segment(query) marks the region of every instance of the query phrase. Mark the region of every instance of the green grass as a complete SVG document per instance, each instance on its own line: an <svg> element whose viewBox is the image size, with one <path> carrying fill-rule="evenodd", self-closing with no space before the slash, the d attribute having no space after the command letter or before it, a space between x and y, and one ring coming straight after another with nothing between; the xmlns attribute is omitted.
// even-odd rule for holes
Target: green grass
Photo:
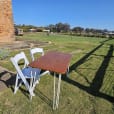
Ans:
<svg viewBox="0 0 114 114"><path fill-rule="evenodd" d="M111 100L113 99L114 101L114 39L96 38L89 38L63 35L53 34L49 36L46 36L46 34L36 33L38 34L34 34L30 33L32 34L25 34L22 38L22 36L17 38L17 39L24 40L32 40L44 42L51 42L51 44L49 44L39 47L43 47L45 52L49 51L50 50L57 50L63 52L71 53L72 54L72 58L70 63L70 67L69 78L65 78L65 76L63 76L61 84L61 88L59 108L55 111L52 110L53 88L53 78L51 75L47 75L41 78L40 83L35 89L35 93L36 95L31 102L29 99L28 94L27 92L23 92L24 87L23 87L14 95L11 89L12 88L9 88L1 93L0 94L0 113L3 114L114 114L114 105ZM15 71L15 70L10 61L9 60L10 57L21 51L14 51L14 50L10 52L10 56L4 60L0 61L0 64L10 70ZM24 51L29 59L30 60L29 50L24 50Z"/></svg>

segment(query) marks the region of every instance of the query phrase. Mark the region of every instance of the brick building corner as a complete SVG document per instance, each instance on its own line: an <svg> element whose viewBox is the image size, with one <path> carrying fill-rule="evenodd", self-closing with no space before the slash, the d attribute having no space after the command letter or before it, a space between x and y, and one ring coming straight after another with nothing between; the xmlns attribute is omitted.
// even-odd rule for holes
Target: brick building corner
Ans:
<svg viewBox="0 0 114 114"><path fill-rule="evenodd" d="M10 0L0 0L0 42L11 42L15 40L14 33L14 25L13 21L12 6L12 1Z"/></svg>

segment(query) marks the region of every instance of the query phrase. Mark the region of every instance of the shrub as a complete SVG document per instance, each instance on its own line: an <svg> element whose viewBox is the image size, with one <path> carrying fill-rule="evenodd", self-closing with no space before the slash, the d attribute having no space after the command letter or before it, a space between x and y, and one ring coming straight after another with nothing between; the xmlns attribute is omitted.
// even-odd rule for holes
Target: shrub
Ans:
<svg viewBox="0 0 114 114"><path fill-rule="evenodd" d="M0 60L2 60L8 57L10 53L11 52L7 49L0 49Z"/></svg>

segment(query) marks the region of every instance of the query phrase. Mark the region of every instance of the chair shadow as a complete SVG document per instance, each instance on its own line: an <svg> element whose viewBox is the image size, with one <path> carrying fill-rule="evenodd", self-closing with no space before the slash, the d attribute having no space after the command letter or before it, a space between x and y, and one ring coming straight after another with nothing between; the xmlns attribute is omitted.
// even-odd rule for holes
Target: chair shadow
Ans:
<svg viewBox="0 0 114 114"><path fill-rule="evenodd" d="M14 91L14 87L16 78L16 74L9 72L11 71L4 70L4 71L0 73L0 81L4 83L6 86L6 87L11 89L13 93ZM23 88L21 86L19 89L25 96L29 98L28 94L29 92ZM7 75L7 74L9 74L8 78Z"/></svg>
<svg viewBox="0 0 114 114"><path fill-rule="evenodd" d="M12 92L14 90L13 87L15 83L15 78L16 78L15 74L10 72L10 71L5 70L1 72L0 75L0 81L4 83L5 84L7 88L11 88ZM8 74L10 75L7 75ZM2 87L2 86L1 85L1 87Z"/></svg>
<svg viewBox="0 0 114 114"><path fill-rule="evenodd" d="M28 91L25 89L21 87L19 87L19 89L29 100L30 98L30 96L29 91Z"/></svg>
<svg viewBox="0 0 114 114"><path fill-rule="evenodd" d="M6 86L7 88L11 88L12 92L14 92L14 87L16 78L16 74L12 73L8 71L4 70L4 71L0 73L0 82L3 82ZM36 96L37 95L45 102L51 107L52 107L52 101L40 91L38 90L34 92L36 92ZM23 82L21 87L19 87L19 90L29 99L30 98L29 93L25 88L26 87L22 85L24 85ZM8 74L11 76L7 77L7 75Z"/></svg>
<svg viewBox="0 0 114 114"><path fill-rule="evenodd" d="M70 84L71 84L81 89L94 96L95 96L106 99L108 101L114 103L114 97L111 96L104 93L100 92L100 88L102 87L104 77L108 66L110 61L111 57L113 57L113 53L114 47L113 45L110 45L109 49L106 56L104 56L104 59L101 64L95 75L94 79L93 79L91 84L89 81L90 86L88 87L89 86L85 86L81 84L80 83L73 80L65 76L62 77L62 81L63 80L69 83ZM77 68L77 67L85 62L87 58L102 46L105 44L103 43L99 45L83 57L78 61L71 66L70 67L69 73L70 72L71 72ZM87 79L86 81L88 81Z"/></svg>
<svg viewBox="0 0 114 114"><path fill-rule="evenodd" d="M35 89L35 94L41 98L43 102L44 101L46 103L52 108L53 104L53 101L51 100L38 89L36 91Z"/></svg>

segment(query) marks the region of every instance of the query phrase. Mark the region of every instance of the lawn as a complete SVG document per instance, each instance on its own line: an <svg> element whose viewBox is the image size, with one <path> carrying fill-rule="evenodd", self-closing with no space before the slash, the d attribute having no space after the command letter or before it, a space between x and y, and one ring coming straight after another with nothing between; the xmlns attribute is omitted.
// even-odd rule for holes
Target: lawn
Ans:
<svg viewBox="0 0 114 114"><path fill-rule="evenodd" d="M53 112L52 108L53 88L53 76L49 75L46 75L41 78L40 83L35 89L35 93L36 95L37 96L33 97L32 101L29 100L28 93L26 92L24 87L21 87L14 96L12 89L10 88L7 89L0 93L0 114L114 114L114 58L114 39L99 38L83 37L72 36L64 35L52 34L48 36L46 34L38 33L32 33L17 37L18 40L30 40L44 42L49 42L45 45L43 45L39 47L43 47L45 52L52 50L55 50L72 54L72 58L70 64L69 78L62 76L61 88L59 108ZM22 50L11 50L9 56L3 60L0 61L0 64L8 69L12 71L16 71L15 70L10 61L10 57L21 51ZM29 59L30 61L29 49L26 49L22 51L24 51Z"/></svg>

